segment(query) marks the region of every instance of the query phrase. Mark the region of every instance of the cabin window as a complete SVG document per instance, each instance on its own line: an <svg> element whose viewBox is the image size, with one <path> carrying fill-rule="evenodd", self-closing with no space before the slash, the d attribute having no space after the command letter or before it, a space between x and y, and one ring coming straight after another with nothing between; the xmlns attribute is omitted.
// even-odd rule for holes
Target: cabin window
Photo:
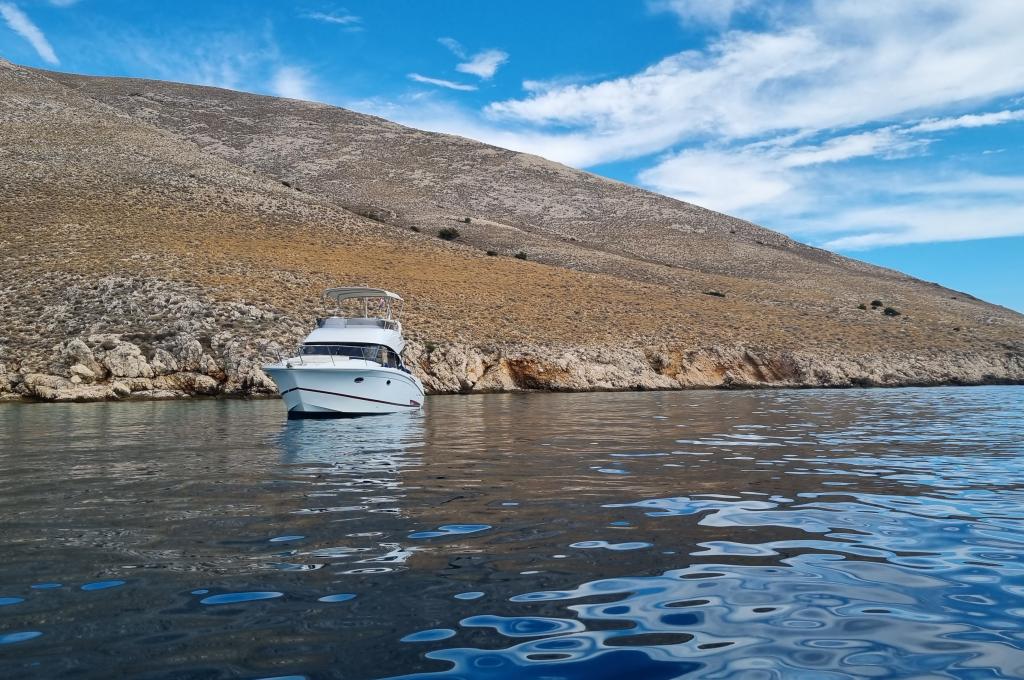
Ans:
<svg viewBox="0 0 1024 680"><path fill-rule="evenodd" d="M389 348L382 345L351 343L305 343L300 349L300 354L304 356L322 356L345 357L373 361L387 367L396 368L402 368L400 356Z"/></svg>

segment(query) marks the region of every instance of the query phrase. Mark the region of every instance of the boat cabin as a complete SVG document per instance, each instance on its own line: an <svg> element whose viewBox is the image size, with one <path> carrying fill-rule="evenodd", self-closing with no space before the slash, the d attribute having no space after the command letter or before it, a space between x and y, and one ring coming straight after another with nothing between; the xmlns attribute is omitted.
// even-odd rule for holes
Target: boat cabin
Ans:
<svg viewBox="0 0 1024 680"><path fill-rule="evenodd" d="M396 294L385 290L362 287L328 288L323 297L331 314L317 319L317 326L305 340L300 350L300 357L330 357L334 359L360 359L377 363L384 366L405 370L400 356L405 344L401 334L402 328L399 318L404 306L402 298Z"/></svg>

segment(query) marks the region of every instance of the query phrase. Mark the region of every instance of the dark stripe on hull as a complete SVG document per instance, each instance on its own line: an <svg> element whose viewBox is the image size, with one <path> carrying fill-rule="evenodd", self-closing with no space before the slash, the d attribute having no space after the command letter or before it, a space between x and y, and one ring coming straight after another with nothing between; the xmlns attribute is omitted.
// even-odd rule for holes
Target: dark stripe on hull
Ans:
<svg viewBox="0 0 1024 680"><path fill-rule="evenodd" d="M348 398L365 401L395 406L410 408L418 408L421 404L404 404L347 394L309 388L301 387L295 387L281 392L282 396L290 392L297 390L317 393Z"/></svg>
<svg viewBox="0 0 1024 680"><path fill-rule="evenodd" d="M328 412L314 412L291 410L287 414L287 419L292 420L319 419L344 419L377 416L394 415L387 413L378 413Z"/></svg>

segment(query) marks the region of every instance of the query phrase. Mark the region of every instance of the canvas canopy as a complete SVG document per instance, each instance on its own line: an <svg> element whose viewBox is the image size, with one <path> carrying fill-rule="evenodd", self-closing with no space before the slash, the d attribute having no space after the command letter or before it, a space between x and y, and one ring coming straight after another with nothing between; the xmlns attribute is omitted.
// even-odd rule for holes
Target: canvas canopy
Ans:
<svg viewBox="0 0 1024 680"><path fill-rule="evenodd" d="M328 289L323 293L324 298L339 302L350 299L373 298L383 298L400 301L403 299L400 296L392 292L381 289L377 289L364 287L341 287Z"/></svg>

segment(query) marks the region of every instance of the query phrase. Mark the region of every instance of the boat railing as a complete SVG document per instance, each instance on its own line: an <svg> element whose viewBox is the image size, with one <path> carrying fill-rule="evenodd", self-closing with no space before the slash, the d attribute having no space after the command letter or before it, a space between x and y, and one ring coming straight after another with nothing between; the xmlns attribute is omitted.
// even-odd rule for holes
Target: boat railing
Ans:
<svg viewBox="0 0 1024 680"><path fill-rule="evenodd" d="M317 328L334 327L332 328L361 327L374 327L395 330L400 330L401 326L399 322L395 320L371 317L367 318L323 317L319 317L316 321Z"/></svg>

